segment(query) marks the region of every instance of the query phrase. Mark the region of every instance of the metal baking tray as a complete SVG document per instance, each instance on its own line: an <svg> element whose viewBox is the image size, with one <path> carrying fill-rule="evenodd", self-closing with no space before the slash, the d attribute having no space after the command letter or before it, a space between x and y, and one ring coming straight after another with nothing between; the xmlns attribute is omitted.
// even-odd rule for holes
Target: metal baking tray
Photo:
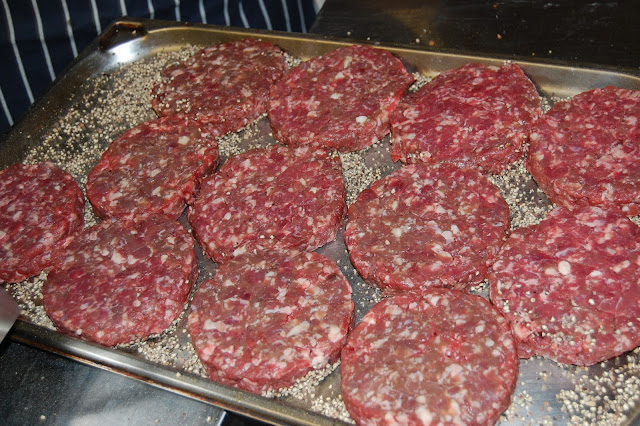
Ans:
<svg viewBox="0 0 640 426"><path fill-rule="evenodd" d="M109 95L115 103L110 107L142 109L149 119L153 116L150 105L125 105L132 100L124 96L118 99L118 90L110 91L109 78L122 78L120 72L169 52L184 52L196 46L204 46L249 37L262 39L278 45L292 56L303 60L355 42L317 36L132 19L124 19L113 24L75 60L0 142L0 169L16 162L53 157L57 159L87 154L86 145L95 144L94 151L105 149L110 139L140 121L139 115L115 114L112 122L102 128L91 121L92 116L104 114L102 98ZM213 382L179 365L185 364L181 351L188 343L183 319L170 333L178 351L169 362L148 358L134 348L107 348L64 335L36 322L32 317L23 314L10 335L12 339L92 365L109 370L230 410L272 423L329 424L340 422L326 406L339 407L339 370L333 371L323 381L304 388L304 397L289 396L272 398L255 395ZM608 422L623 424L634 423L640 416L640 354L633 352L589 368L565 366L541 359L521 361L520 375L512 406L498 423L506 424ZM637 71L544 61L516 60L532 79L548 102L607 85L640 90L640 78ZM431 77L443 71L471 62L500 65L505 58L467 55L371 42L363 42L385 48L402 59L410 70ZM353 286L358 321L380 295L377 290L363 282L351 266L340 232L336 240L318 250L337 262ZM389 137L370 149L351 155L350 164L359 169L353 178L357 185L365 185L399 167L388 158ZM237 143L244 147L275 143L264 118L238 136ZM531 181L517 181L517 188L524 194L517 203L530 203L544 214L548 202ZM69 171L81 182L87 171L99 157L100 152L91 152L90 158ZM215 273L215 264L199 253L201 272L198 283ZM25 310L38 310L39 300L21 301ZM81 135L65 142L63 135ZM22 284L4 285L12 291ZM89 94L88 85L100 89ZM147 78L143 72L137 78Z"/></svg>

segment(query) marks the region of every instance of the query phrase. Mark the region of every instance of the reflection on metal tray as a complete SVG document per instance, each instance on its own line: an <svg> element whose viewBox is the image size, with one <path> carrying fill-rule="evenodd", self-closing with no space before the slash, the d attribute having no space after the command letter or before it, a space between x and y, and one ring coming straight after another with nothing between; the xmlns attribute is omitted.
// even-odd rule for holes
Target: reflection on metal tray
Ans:
<svg viewBox="0 0 640 426"><path fill-rule="evenodd" d="M237 30L209 26L185 25L169 22L131 20L116 23L77 58L0 143L0 168L27 159L88 155L73 165L71 172L81 183L111 138L145 118L154 116L149 105L125 105L132 100L125 96L119 97L118 87L112 81L124 78L148 79L142 67L137 77L118 72L168 52L186 52L193 46L202 46L254 36L275 43L291 55L304 60L354 42L274 32ZM190 355L182 350L189 346L183 319L169 335L150 342L175 348L170 360L148 356L143 345L118 348L106 348L71 337L33 323L32 318L22 317L12 335L13 339L166 388L176 392L267 421L306 424L328 424L338 421L328 416L340 415L339 371L334 371L323 381L281 398L266 398L215 383L201 376L202 372L187 359ZM522 361L514 402L501 423L545 423L611 420L620 423L629 423L639 415L637 396L640 385L640 355L630 354L587 369L559 365L549 361L537 359ZM640 90L640 77L621 70L584 68L580 66L544 62L518 61L546 98L565 97L607 84ZM472 61L498 65L503 59L463 55L390 45L381 45L404 60L411 71L417 71L429 77ZM367 151L343 155L343 164L351 169L352 189L372 181L398 167L389 159L387 138ZM370 308L378 296L377 291L362 281L352 268L340 233L336 241L320 249L321 253L337 261L353 287L358 319ZM232 140L244 147L274 143L265 118ZM104 113L106 92L116 102L109 107L123 109L108 125L94 118ZM215 265L199 253L200 275L198 283L215 273ZM635 388L619 390L627 378L629 382L639 382ZM541 203L544 212L545 200L534 197L520 202ZM523 181L518 188L530 192L532 181ZM81 135L66 142L60 135ZM136 113L127 114L127 108L134 108ZM39 310L37 299L31 309ZM90 94L89 86L100 90ZM623 411L625 417L615 415Z"/></svg>

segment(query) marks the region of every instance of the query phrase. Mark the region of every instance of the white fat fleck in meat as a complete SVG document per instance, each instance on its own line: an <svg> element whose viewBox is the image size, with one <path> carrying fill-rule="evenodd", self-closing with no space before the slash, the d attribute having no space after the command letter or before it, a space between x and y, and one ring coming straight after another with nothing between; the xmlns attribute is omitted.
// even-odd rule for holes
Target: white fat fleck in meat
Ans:
<svg viewBox="0 0 640 426"><path fill-rule="evenodd" d="M402 308L397 305L393 304L390 304L390 305L386 307L386 311L389 315L396 316L401 315L403 312Z"/></svg>
<svg viewBox="0 0 640 426"><path fill-rule="evenodd" d="M402 236L403 232L402 228L394 228L392 229L392 233L396 238L400 238Z"/></svg>
<svg viewBox="0 0 640 426"><path fill-rule="evenodd" d="M308 321L304 321L296 325L291 329L289 331L286 335L286 337L289 337L301 334L302 333L307 331L310 327L310 325Z"/></svg>
<svg viewBox="0 0 640 426"><path fill-rule="evenodd" d="M209 319L207 319L204 324L204 330L209 330L226 331L229 327L228 325L221 321L212 321Z"/></svg>
<svg viewBox="0 0 640 426"><path fill-rule="evenodd" d="M453 241L454 241L453 235L451 231L444 231L443 230L442 235L445 239L446 244L447 243L451 243Z"/></svg>
<svg viewBox="0 0 640 426"><path fill-rule="evenodd" d="M418 418L423 423L421 424L427 425L431 424L431 423L433 419L433 414L424 406L420 406L415 409L415 413Z"/></svg>
<svg viewBox="0 0 640 426"><path fill-rule="evenodd" d="M461 365L457 364L449 364L445 369L442 374L442 380L449 380L453 381L456 379L460 379L461 377L460 373L464 371L464 369Z"/></svg>
<svg viewBox="0 0 640 426"><path fill-rule="evenodd" d="M367 118L366 116L360 116L356 117L356 122L360 124L362 124L366 122Z"/></svg>
<svg viewBox="0 0 640 426"><path fill-rule="evenodd" d="M336 326L332 325L329 330L328 337L330 341L335 343L342 339L343 335L343 334L340 328Z"/></svg>
<svg viewBox="0 0 640 426"><path fill-rule="evenodd" d="M563 275L569 275L571 272L571 264L568 262L563 260L558 263L558 271Z"/></svg>
<svg viewBox="0 0 640 426"><path fill-rule="evenodd" d="M624 260L624 261L614 266L613 269L614 272L619 273L624 269L628 268L630 265L630 264L629 260Z"/></svg>
<svg viewBox="0 0 640 426"><path fill-rule="evenodd" d="M107 198L110 201L112 201L122 197L123 195L123 193L119 191L113 191L111 192L110 192Z"/></svg>
<svg viewBox="0 0 640 426"><path fill-rule="evenodd" d="M127 258L121 255L119 252L115 251L112 254L111 259L114 263L118 264L122 264L126 262L127 260Z"/></svg>
<svg viewBox="0 0 640 426"><path fill-rule="evenodd" d="M287 315L291 315L293 313L293 309L289 306L284 306L286 307L279 307L272 309L265 309L264 312L266 314L282 313Z"/></svg>

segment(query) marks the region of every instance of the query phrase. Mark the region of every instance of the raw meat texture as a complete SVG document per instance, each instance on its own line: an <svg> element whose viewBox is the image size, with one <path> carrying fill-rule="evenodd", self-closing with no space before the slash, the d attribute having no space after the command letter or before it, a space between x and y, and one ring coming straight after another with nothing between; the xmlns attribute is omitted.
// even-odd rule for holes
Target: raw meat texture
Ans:
<svg viewBox="0 0 640 426"><path fill-rule="evenodd" d="M84 226L84 195L73 177L50 162L31 165L15 164L0 172L0 279L10 283L22 281L52 266L60 254Z"/></svg>
<svg viewBox="0 0 640 426"><path fill-rule="evenodd" d="M247 252L292 248L311 251L334 239L343 222L346 211L346 196L339 157L329 157L325 151L308 147L292 148L273 145L264 149L255 149L235 156L226 161L219 171L205 182L195 203L189 208L188 218L194 230L194 234L208 256L220 263Z"/></svg>
<svg viewBox="0 0 640 426"><path fill-rule="evenodd" d="M640 343L640 228L615 211L589 207L573 212L558 206L540 224L517 230L509 237L492 268L490 279L490 298L511 322L521 358L540 355L565 364L590 365L615 356L637 347Z"/></svg>
<svg viewBox="0 0 640 426"><path fill-rule="evenodd" d="M247 125L266 113L270 87L283 75L286 65L283 51L278 47L263 41L246 39L205 48L185 61L167 68L162 73L163 81L154 87L152 95L152 105L158 116L184 115L202 122L214 124L223 133L237 130Z"/></svg>
<svg viewBox="0 0 640 426"><path fill-rule="evenodd" d="M62 332L109 346L131 342L165 331L185 308L190 291L197 278L198 271L193 238L178 222L161 215L122 221L114 219L106 220L83 231L69 246L66 254L50 272L43 288L43 305L49 317Z"/></svg>
<svg viewBox="0 0 640 426"><path fill-rule="evenodd" d="M553 202L572 209L589 205L621 209L625 214L636 215L640 213L640 164L640 91L609 87L582 93L565 102L559 102L536 122L530 137L531 141L527 167L540 187Z"/></svg>
<svg viewBox="0 0 640 426"><path fill-rule="evenodd" d="M407 163L419 161L431 163L444 161L476 167L487 173L500 173L511 163L519 159L523 155L522 144L526 141L531 123L541 114L541 100L534 85L516 64L507 63L499 68L477 64L468 64L460 68L444 72L416 92L406 96L391 117L392 143L392 158Z"/></svg>
<svg viewBox="0 0 640 426"><path fill-rule="evenodd" d="M256 393L288 387L312 369L322 368L336 361L353 321L354 304L351 298L351 287L334 262L316 253L272 252L258 255L250 254L239 257L219 267L213 280L203 283L197 291L192 302L188 325L193 344L211 379Z"/></svg>
<svg viewBox="0 0 640 426"><path fill-rule="evenodd" d="M129 219L140 216L160 213L177 219L185 209L186 203L192 203L201 180L215 170L219 162L216 138L219 133L215 128L195 121L179 117L166 117L142 123L114 140L88 175L86 187L87 196L92 204L94 212L100 218L115 217Z"/></svg>
<svg viewBox="0 0 640 426"><path fill-rule="evenodd" d="M490 303L481 297L443 288L430 288L422 294L412 293L390 297L375 305L352 331L341 355L342 397L350 414L357 423L364 425L387 424L465 424L482 425L493 424L510 404L511 396L515 389L519 364L514 340L508 323Z"/></svg>
<svg viewBox="0 0 640 426"><path fill-rule="evenodd" d="M355 45L338 49L305 62L290 70L271 88L268 112L274 136L278 141L293 146L308 145L345 151L354 151L368 147L389 133L389 118L407 88L414 80L404 67L400 60L387 51L362 45Z"/></svg>
<svg viewBox="0 0 640 426"><path fill-rule="evenodd" d="M407 166L376 182L361 193L349 209L345 235L345 240L352 263L361 276L389 293L426 288L432 286L443 286L465 289L474 284L482 282L502 243L509 226L509 209L498 190L478 170L459 168L451 164L428 165L420 163Z"/></svg>

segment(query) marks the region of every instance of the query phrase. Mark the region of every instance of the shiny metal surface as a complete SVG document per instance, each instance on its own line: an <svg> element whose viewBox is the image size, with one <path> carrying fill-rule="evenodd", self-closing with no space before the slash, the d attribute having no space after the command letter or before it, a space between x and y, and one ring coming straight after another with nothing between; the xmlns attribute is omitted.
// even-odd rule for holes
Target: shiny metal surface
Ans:
<svg viewBox="0 0 640 426"><path fill-rule="evenodd" d="M2 341L13 325L20 313L20 309L17 304L9 294L2 288L0 288L0 343Z"/></svg>
<svg viewBox="0 0 640 426"><path fill-rule="evenodd" d="M0 167L19 161L50 127L60 112L70 105L70 94L77 92L85 80L100 73L113 71L118 66L149 57L160 51L177 50L187 45L205 45L248 37L257 37L277 44L294 56L307 59L354 41L268 32L240 30L152 21L127 20L118 23L67 69L51 89L12 130L0 145ZM222 385L164 366L152 363L135 354L103 347L60 334L25 321L19 321L11 335L14 340L41 348L92 365L159 386L180 394L270 422L306 424L328 424L336 421L310 411L310 402L287 399L268 399ZM564 97L608 84L640 90L640 75L609 67L595 69L577 64L570 65L545 61L522 60L518 62L537 85L542 95ZM531 419L541 420L544 416L566 422L567 418L555 401L557 391L574 385L570 378L563 378L563 367L550 362L534 360L522 363L517 393L525 390L532 399ZM372 43L387 49L404 60L410 68L429 76L471 61L499 65L503 58L456 54L388 44ZM352 268L345 272L353 287L360 318L371 305L370 293ZM337 241L320 249L322 253L344 265L350 265L340 234ZM334 398L339 388L339 373L335 372L319 386L316 394ZM590 374L597 374L597 368L609 370L625 361L617 359L602 367L597 365ZM555 377L546 386L539 386L542 373ZM268 126L262 126L260 137L271 143ZM376 164L387 172L397 166L389 161ZM200 258L205 275L211 273L211 264ZM372 152L371 162L379 156ZM545 411L551 403L550 411Z"/></svg>

